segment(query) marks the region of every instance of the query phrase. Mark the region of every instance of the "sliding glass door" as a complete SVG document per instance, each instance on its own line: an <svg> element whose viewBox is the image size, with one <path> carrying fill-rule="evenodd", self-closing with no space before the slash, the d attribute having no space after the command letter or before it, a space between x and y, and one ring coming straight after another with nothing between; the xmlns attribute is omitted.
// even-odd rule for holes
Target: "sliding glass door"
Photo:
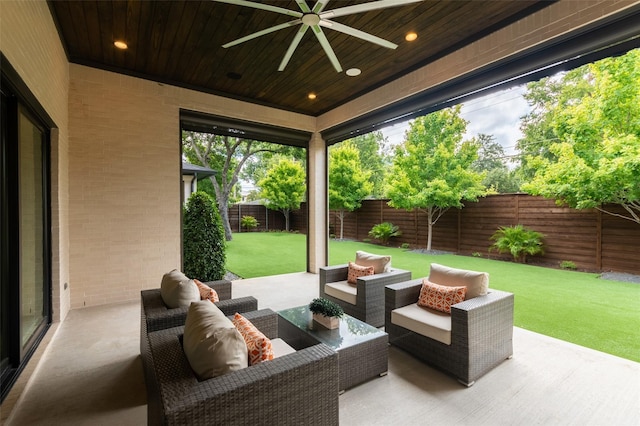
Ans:
<svg viewBox="0 0 640 426"><path fill-rule="evenodd" d="M50 322L50 299L51 289L50 272L48 176L49 141L47 129L11 89L10 85L2 84L2 112L1 135L2 143L0 169L2 178L1 191L1 253L0 332L0 377L2 381L2 400L7 393L46 330Z"/></svg>

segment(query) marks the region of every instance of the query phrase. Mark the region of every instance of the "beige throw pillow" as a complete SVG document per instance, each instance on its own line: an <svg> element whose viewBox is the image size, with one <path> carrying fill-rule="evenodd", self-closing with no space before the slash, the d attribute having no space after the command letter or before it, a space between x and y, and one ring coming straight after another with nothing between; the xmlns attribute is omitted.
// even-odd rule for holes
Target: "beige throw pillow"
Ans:
<svg viewBox="0 0 640 426"><path fill-rule="evenodd" d="M362 251L357 251L356 254L355 264L362 266L374 266L374 273L376 274L384 272L389 272L391 269L391 256L377 255L369 253Z"/></svg>
<svg viewBox="0 0 640 426"><path fill-rule="evenodd" d="M191 280L182 273L176 269L175 269L163 275L160 290L161 296L165 304L170 308L188 307L191 302L200 300L200 294L198 288L193 280Z"/></svg>
<svg viewBox="0 0 640 426"><path fill-rule="evenodd" d="M191 367L200 381L244 368L248 366L248 353L245 341L234 325L217 306L206 300L192 303L187 314L184 332L183 349Z"/></svg>
<svg viewBox="0 0 640 426"><path fill-rule="evenodd" d="M452 268L442 265L436 263L432 263L430 269L428 281L441 285L454 287L457 286L463 286L467 287L466 296L465 300L467 300L482 295L486 295L488 291L489 281L489 274L485 272L479 272L475 271Z"/></svg>

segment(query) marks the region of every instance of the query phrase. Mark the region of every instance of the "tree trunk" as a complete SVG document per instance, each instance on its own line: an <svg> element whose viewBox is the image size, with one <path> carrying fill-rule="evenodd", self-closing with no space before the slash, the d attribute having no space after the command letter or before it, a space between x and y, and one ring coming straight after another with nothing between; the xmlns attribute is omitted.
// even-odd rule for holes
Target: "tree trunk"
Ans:
<svg viewBox="0 0 640 426"><path fill-rule="evenodd" d="M344 210L340 210L338 214L338 215L340 222L340 240L344 239L343 238L343 226Z"/></svg>
<svg viewBox="0 0 640 426"><path fill-rule="evenodd" d="M286 209L282 210L282 211L285 217L285 229L288 233L290 225L289 224L290 214L290 210Z"/></svg>
<svg viewBox="0 0 640 426"><path fill-rule="evenodd" d="M433 220L432 222L433 216L433 209L428 207L427 212L428 225L427 246L427 251L431 251L432 241L432 236Z"/></svg>
<svg viewBox="0 0 640 426"><path fill-rule="evenodd" d="M218 200L218 207L220 214L225 234L226 241L232 241L232 233L230 225L228 209L227 202L228 201L224 200L224 205L222 200Z"/></svg>

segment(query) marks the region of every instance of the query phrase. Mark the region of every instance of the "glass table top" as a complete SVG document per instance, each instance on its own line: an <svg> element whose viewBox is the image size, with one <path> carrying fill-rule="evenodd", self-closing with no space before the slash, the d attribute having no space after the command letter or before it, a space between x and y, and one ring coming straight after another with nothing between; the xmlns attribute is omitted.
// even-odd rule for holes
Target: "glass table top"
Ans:
<svg viewBox="0 0 640 426"><path fill-rule="evenodd" d="M313 321L308 305L278 311L278 314L283 318L315 338L319 341L326 344L335 350L341 349L355 345L386 335L386 333L364 322L345 314L340 320L340 325L338 328L331 330Z"/></svg>

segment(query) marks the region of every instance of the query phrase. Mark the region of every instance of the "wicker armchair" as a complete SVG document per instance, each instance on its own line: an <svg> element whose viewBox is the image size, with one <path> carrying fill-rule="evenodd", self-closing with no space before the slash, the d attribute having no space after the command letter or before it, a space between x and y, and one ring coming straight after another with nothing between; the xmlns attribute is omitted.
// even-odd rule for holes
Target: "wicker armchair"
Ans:
<svg viewBox="0 0 640 426"><path fill-rule="evenodd" d="M181 341L185 327L176 327L149 333L150 353L154 367L147 382L148 406L148 425L238 425L257 424L290 425L337 425L339 421L339 387L338 354L325 344L314 344L278 358L200 382L193 372L183 351ZM242 314L269 338L278 338L278 314L268 309Z"/></svg>
<svg viewBox="0 0 640 426"><path fill-rule="evenodd" d="M385 331L389 334L389 343L405 350L421 360L450 374L467 386L471 386L476 380L506 359L511 358L513 353L512 345L514 300L513 294L501 291L491 290L485 295L472 298L451 306L451 344L446 344L392 323L392 311L416 303L422 286L422 278L411 281L390 285L385 288Z"/></svg>
<svg viewBox="0 0 640 426"><path fill-rule="evenodd" d="M145 376L147 371L146 365L149 361L149 348L148 333L173 327L179 326L183 326L185 323L188 307L171 309L166 306L161 296L159 287L158 289L144 290L141 291L141 315L140 338L140 351L145 369ZM220 301L215 304L226 315L232 315L236 312L242 313L257 310L257 300L252 296L234 299L231 299L232 293L232 281L224 280L203 283L217 291Z"/></svg>
<svg viewBox="0 0 640 426"><path fill-rule="evenodd" d="M355 288L356 292L356 303L354 304L348 302L337 297L332 296L326 293L325 287L327 283L335 283L347 280L348 272L348 264L333 266L321 267L319 277L319 296L332 301L340 305L347 314L352 316L375 327L380 327L384 325L384 318L385 296L384 289L386 285L406 281L411 279L411 272L399 269L392 269L388 272L384 272L377 274L358 278Z"/></svg>

